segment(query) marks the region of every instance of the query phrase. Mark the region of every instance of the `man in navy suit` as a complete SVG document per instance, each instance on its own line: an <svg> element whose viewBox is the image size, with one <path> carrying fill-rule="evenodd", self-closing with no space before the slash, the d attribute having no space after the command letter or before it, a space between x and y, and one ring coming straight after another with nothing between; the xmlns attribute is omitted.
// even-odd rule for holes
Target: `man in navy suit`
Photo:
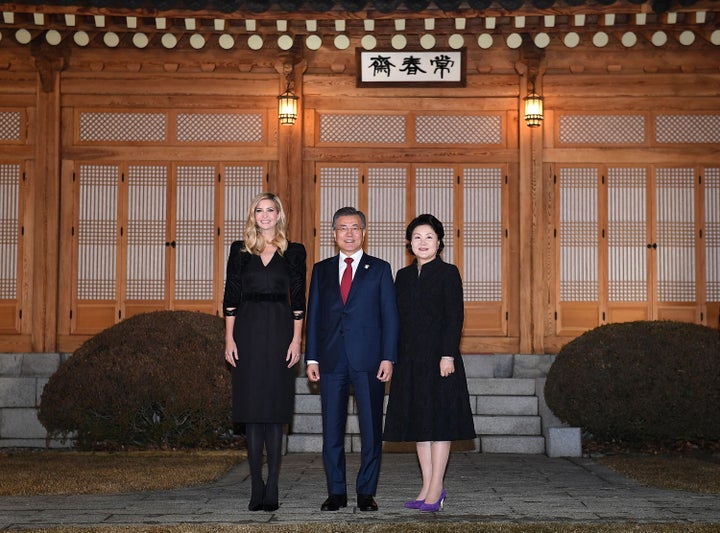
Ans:
<svg viewBox="0 0 720 533"><path fill-rule="evenodd" d="M323 428L323 455L329 496L321 506L321 511L335 511L347 505L345 439L349 388L352 383L357 406L361 439L361 464L356 480L357 503L360 511L374 511L378 509L374 497L377 487L382 451L382 427L383 405L386 383L390 381L397 356L398 318L394 284L389 263L364 253L362 248L366 232L366 219L363 213L352 207L343 207L334 214L332 226L339 254L315 264L312 273L308 303L306 349L307 375L310 381L320 382Z"/></svg>

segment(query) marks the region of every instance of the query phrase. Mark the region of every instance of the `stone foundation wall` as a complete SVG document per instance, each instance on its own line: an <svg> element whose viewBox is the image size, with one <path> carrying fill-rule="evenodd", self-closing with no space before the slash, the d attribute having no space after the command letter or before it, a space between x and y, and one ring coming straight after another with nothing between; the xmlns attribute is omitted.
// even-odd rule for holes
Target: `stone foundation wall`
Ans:
<svg viewBox="0 0 720 533"><path fill-rule="evenodd" d="M0 354L0 448L20 447L31 448L58 447L70 447L73 443L69 441L49 440L45 429L37 418L37 410L39 406L43 388L51 376L71 354L51 353L16 353L12 354ZM539 401L539 414L542 420L542 431L546 440L555 440L549 430L564 427L545 404L543 392L545 377L556 356L550 355L527 355L495 354L493 355L464 355L468 372L474 375L492 378L533 378L536 383L536 395ZM578 440L573 437L571 443L573 451L578 445ZM563 439L567 438L565 434L561 434Z"/></svg>

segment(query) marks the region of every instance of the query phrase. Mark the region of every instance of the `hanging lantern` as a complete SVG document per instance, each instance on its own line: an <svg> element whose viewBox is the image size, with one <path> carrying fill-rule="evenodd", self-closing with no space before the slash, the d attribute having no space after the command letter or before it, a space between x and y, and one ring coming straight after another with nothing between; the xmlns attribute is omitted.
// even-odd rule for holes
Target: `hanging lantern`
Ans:
<svg viewBox="0 0 720 533"><path fill-rule="evenodd" d="M527 126L532 127L537 127L541 125L543 118L543 98L535 92L534 82L532 88L524 99L525 105L525 112L524 116Z"/></svg>
<svg viewBox="0 0 720 533"><path fill-rule="evenodd" d="M292 91L288 85L288 87L285 92L277 97L278 99L278 116L281 125L294 125L297 118L297 110L298 98Z"/></svg>

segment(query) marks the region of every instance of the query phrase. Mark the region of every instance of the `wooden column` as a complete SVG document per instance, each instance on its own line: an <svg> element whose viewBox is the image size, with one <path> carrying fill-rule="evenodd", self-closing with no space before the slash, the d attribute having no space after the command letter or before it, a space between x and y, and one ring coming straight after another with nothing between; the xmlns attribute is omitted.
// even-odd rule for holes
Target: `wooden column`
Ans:
<svg viewBox="0 0 720 533"><path fill-rule="evenodd" d="M523 354L533 354L533 334L532 314L533 300L532 279L533 257L532 250L533 213L532 204L533 200L532 151L532 128L527 127L524 121L524 103L523 99L528 90L527 73L527 65L520 63L515 67L520 75L519 82L518 111L519 145L519 258L520 262L519 275L520 279L519 288L520 305L519 314L519 352Z"/></svg>
<svg viewBox="0 0 720 533"><path fill-rule="evenodd" d="M540 127L527 128L530 132L530 173L532 202L531 206L532 234L532 272L531 277L532 297L531 312L532 334L532 353L541 354L545 352L544 340L545 336L544 325L544 320L547 304L545 300L544 280L545 256L544 252L545 238L544 184L543 173L543 144L544 129L544 120ZM542 95L542 81L539 74L534 85L537 93Z"/></svg>
<svg viewBox="0 0 720 533"><path fill-rule="evenodd" d="M278 184L276 193L281 197L288 219L288 233L291 240L302 241L303 169L302 153L303 141L303 100L302 93L303 75L307 67L307 61L298 58L298 54L303 48L301 39L293 47L287 57L283 58L276 64L275 68L281 75L280 85L278 94L282 93L288 88L288 84L299 98L297 106L297 119L294 125L278 125Z"/></svg>
<svg viewBox="0 0 720 533"><path fill-rule="evenodd" d="M61 150L60 127L60 74L66 63L67 48L60 49L39 43L32 51L38 74L38 85L36 93L36 121L34 145L35 149L35 170L31 179L29 199L33 205L33 224L34 228L32 258L33 267L28 285L32 287L32 321L31 340L33 352L51 352L57 350L58 270L59 258L60 194L60 154Z"/></svg>
<svg viewBox="0 0 720 533"><path fill-rule="evenodd" d="M520 213L519 217L520 231L520 288L519 349L521 354L537 354L544 353L544 321L545 303L543 299L544 234L542 162L543 158L543 127L528 127L524 119L524 98L534 83L536 91L541 80L541 64L545 55L528 41L521 50L520 60L516 65L516 70L520 76L518 105L519 113L519 199Z"/></svg>

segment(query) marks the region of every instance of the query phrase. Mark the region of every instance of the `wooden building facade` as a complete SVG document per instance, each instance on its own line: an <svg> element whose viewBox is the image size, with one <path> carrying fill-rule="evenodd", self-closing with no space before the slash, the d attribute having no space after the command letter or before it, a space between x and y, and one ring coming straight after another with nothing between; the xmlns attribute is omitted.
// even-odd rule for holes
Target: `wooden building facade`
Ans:
<svg viewBox="0 0 720 533"><path fill-rule="evenodd" d="M134 314L161 309L186 309L220 315L226 257L230 243L240 237L250 199L263 189L279 193L289 217L291 239L305 243L313 262L335 253L329 224L335 208L355 204L369 215L367 251L391 261L394 271L408 263L403 228L417 213L432 212L446 224L445 260L459 265L464 281L466 319L462 350L466 353L554 353L567 341L600 324L641 319L675 319L718 327L720 311L720 8L708 0L685 5L630 3L524 5L452 6L384 11L385 3L350 12L345 4L323 10L221 10L216 5L121 8L95 1L89 6L0 3L0 352L72 351L89 336ZM363 50L383 55L459 52L464 66L462 83L362 83L358 57ZM278 124L278 96L289 87L298 97L298 118L292 126ZM540 127L526 126L523 101L533 87L543 97L544 115Z"/></svg>

